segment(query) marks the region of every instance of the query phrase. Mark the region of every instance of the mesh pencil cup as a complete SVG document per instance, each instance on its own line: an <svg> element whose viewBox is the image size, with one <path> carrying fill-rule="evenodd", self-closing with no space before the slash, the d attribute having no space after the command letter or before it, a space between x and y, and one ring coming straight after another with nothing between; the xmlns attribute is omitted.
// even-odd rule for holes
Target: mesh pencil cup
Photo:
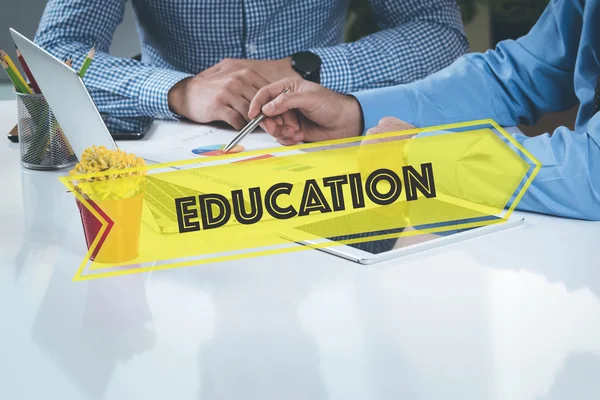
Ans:
<svg viewBox="0 0 600 400"><path fill-rule="evenodd" d="M18 112L18 132L22 165L26 168L40 170L55 170L72 167L77 164L77 158L62 131L43 94L32 94L16 93Z"/></svg>

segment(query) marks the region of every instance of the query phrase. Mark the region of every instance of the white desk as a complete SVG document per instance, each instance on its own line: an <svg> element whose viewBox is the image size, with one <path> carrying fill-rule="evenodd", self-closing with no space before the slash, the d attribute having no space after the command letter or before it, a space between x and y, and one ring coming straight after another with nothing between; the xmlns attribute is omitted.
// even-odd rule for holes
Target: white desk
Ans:
<svg viewBox="0 0 600 400"><path fill-rule="evenodd" d="M73 199L52 173L27 171L20 168L18 146L1 138L0 153L0 399L135 399L380 400L390 399L431 400L600 400L600 224L526 214L524 226L369 267L362 266L313 250L303 252L78 283L71 280L85 250L80 219ZM0 102L0 131L3 135L15 124L14 102Z"/></svg>

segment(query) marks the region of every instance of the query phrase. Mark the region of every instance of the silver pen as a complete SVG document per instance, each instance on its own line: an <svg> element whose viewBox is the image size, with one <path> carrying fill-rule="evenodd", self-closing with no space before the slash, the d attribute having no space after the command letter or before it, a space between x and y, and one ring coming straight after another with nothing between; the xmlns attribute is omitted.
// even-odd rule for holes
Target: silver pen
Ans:
<svg viewBox="0 0 600 400"><path fill-rule="evenodd" d="M236 145L248 134L255 130L264 119L266 118L264 114L261 114L248 123L234 138L231 142L224 147L223 152L227 153L230 150ZM282 93L283 94L287 93L291 90L285 89Z"/></svg>

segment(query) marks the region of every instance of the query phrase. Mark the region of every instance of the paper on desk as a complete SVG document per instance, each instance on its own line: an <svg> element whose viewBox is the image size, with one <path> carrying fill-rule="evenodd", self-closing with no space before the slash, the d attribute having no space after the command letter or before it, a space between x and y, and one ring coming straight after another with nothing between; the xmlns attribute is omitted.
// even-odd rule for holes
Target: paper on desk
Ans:
<svg viewBox="0 0 600 400"><path fill-rule="evenodd" d="M158 162L170 162L194 159L201 159L206 160L207 156L197 155L192 152L196 148L213 145L226 145L237 133L236 131L204 125L180 124L169 124L172 129L170 133L163 132L152 139L138 142L134 144L128 143L125 150L130 151L141 157ZM275 148L280 146L274 138L265 132L259 131L247 135L240 144L248 151ZM242 151L239 158L244 158ZM211 165L216 164L211 161Z"/></svg>

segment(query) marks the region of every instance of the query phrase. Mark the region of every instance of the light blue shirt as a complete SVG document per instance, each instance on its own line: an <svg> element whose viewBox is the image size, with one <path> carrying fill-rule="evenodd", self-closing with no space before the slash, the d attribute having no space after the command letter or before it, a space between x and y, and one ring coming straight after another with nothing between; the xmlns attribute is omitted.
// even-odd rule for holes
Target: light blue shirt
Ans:
<svg viewBox="0 0 600 400"><path fill-rule="evenodd" d="M518 209L580 219L600 220L600 114L593 111L596 82L600 72L600 0L552 0L537 23L527 35L515 41L511 40L500 42L495 50L465 55L448 67L422 80L409 84L355 93L364 111L365 130L376 125L382 117L393 116L420 127L491 118L503 126L536 122L543 113L566 110L580 103L574 132L565 127L559 127L552 133L531 138L521 134L512 135L543 165L531 186L518 205Z"/></svg>

